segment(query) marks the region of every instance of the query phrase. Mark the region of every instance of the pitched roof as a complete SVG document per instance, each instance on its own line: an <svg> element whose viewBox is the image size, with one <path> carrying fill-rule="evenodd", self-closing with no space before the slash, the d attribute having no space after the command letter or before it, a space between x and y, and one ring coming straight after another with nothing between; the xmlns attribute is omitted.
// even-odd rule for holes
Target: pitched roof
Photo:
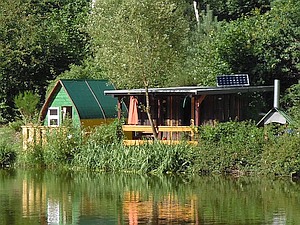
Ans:
<svg viewBox="0 0 300 225"><path fill-rule="evenodd" d="M282 110L278 108L274 107L255 125L260 126L265 125L271 123L277 123L284 124L289 123L289 124L293 123L293 121L291 117Z"/></svg>
<svg viewBox="0 0 300 225"><path fill-rule="evenodd" d="M55 96L60 87L64 88L67 94L70 98L74 105L79 115L80 119L112 118L116 117L116 110L117 100L109 96L104 96L104 90L114 90L115 88L106 80L69 80L63 79L58 81L52 90L45 103L41 111L41 119L45 118L48 108Z"/></svg>

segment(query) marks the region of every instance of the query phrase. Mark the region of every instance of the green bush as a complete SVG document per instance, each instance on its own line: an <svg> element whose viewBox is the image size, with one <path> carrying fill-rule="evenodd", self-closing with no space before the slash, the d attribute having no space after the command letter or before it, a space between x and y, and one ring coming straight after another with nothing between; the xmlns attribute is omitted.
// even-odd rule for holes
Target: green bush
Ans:
<svg viewBox="0 0 300 225"><path fill-rule="evenodd" d="M43 154L44 164L49 167L65 166L71 163L75 155L79 149L82 143L82 134L80 128L69 126L58 127L57 129L48 129L46 137L46 143L43 147Z"/></svg>
<svg viewBox="0 0 300 225"><path fill-rule="evenodd" d="M265 144L264 131L262 128L257 128L253 122L228 122L226 123L219 123L214 126L203 126L199 128L199 148L197 153L195 154L196 160L195 164L199 172L217 172L219 173L237 171L251 171L256 169L259 165L260 157Z"/></svg>
<svg viewBox="0 0 300 225"><path fill-rule="evenodd" d="M5 127L1 127L0 130L0 168L11 166L13 165L16 159L17 153L17 144L15 139L14 141L14 131L9 128Z"/></svg>
<svg viewBox="0 0 300 225"><path fill-rule="evenodd" d="M103 144L120 143L123 137L122 130L122 123L120 120L116 120L112 123L110 124L100 125L102 126L97 126L88 132L89 133L85 139L85 142L89 144L94 143L94 142L98 144Z"/></svg>
<svg viewBox="0 0 300 225"><path fill-rule="evenodd" d="M42 148L42 146L38 145L34 146L32 146L29 148L28 149L19 151L18 156L17 165L18 167L35 168L40 168L45 166L44 159L44 152Z"/></svg>
<svg viewBox="0 0 300 225"><path fill-rule="evenodd" d="M263 152L261 160L261 171L262 173L278 175L285 175L300 174L300 137L297 131L291 134L289 133L280 133L270 139L269 144L264 146Z"/></svg>

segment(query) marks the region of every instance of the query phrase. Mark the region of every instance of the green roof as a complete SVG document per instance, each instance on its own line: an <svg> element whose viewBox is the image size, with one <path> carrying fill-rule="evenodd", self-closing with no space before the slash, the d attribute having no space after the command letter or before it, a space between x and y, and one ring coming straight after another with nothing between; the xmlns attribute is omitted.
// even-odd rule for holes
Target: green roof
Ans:
<svg viewBox="0 0 300 225"><path fill-rule="evenodd" d="M89 119L116 118L117 116L116 105L117 107L117 99L110 96L104 96L104 90L115 90L114 86L106 80L71 80L63 79L58 81L53 89L44 105L42 110L42 114L46 113L48 107L55 96L56 91L61 87L63 87L73 103L79 115L80 119Z"/></svg>

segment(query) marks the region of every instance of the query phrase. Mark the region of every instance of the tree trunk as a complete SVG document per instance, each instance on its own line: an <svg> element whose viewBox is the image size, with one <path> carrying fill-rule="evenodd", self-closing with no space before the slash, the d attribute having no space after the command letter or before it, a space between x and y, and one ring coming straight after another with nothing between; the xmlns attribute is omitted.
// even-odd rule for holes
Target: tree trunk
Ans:
<svg viewBox="0 0 300 225"><path fill-rule="evenodd" d="M199 25L199 14L197 5L197 1L195 0L193 2L193 3L195 15L197 23L198 27Z"/></svg>
<svg viewBox="0 0 300 225"><path fill-rule="evenodd" d="M148 82L144 81L145 86L145 90L146 104L145 110L147 114L150 124L150 126L151 126L154 139L157 140L158 138L158 133L153 121L150 110L150 104L149 95L148 86Z"/></svg>

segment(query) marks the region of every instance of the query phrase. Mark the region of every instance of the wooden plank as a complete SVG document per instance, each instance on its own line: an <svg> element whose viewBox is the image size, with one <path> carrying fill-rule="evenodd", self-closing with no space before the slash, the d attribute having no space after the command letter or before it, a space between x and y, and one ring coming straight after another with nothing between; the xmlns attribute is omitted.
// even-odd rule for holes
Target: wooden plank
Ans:
<svg viewBox="0 0 300 225"><path fill-rule="evenodd" d="M153 144L155 142L152 140L123 140L123 144L127 146L140 145L147 144L145 143L149 144ZM163 143L161 144L172 145L177 145L182 143L186 143L192 145L196 145L199 143L196 141L186 141L164 140L160 140L157 142Z"/></svg>
<svg viewBox="0 0 300 225"><path fill-rule="evenodd" d="M159 126L158 129L159 132L191 132L194 130L189 126Z"/></svg>
<svg viewBox="0 0 300 225"><path fill-rule="evenodd" d="M152 130L151 126L143 125L123 125L122 127L123 131L129 131L144 132L150 132L151 134Z"/></svg>

